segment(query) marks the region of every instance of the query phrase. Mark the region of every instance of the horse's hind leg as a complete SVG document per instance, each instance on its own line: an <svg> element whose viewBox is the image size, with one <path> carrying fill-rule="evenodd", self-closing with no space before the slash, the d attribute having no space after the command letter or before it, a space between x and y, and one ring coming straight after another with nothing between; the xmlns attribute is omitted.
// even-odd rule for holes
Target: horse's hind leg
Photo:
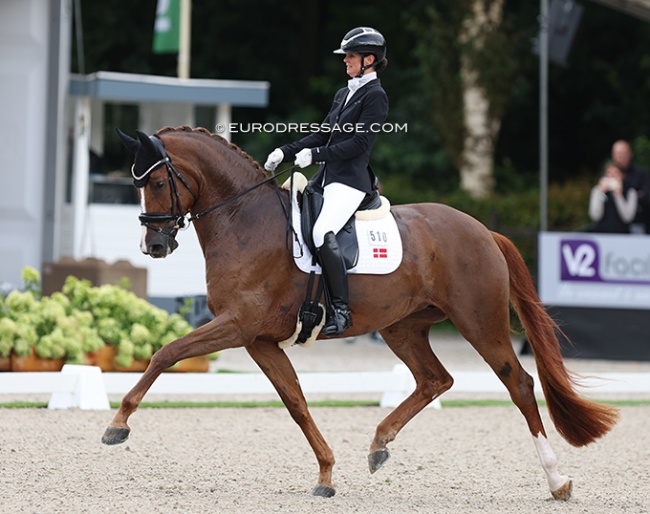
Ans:
<svg viewBox="0 0 650 514"><path fill-rule="evenodd" d="M513 402L525 418L530 431L552 494L555 499L568 500L571 494L572 484L568 478L558 472L557 459L548 441L535 398L533 378L522 368L511 343L508 307L502 308L500 313L493 308L499 303L494 301L489 313L473 310L470 320L468 316L455 319L450 316L461 333L479 353L506 387Z"/></svg>
<svg viewBox="0 0 650 514"><path fill-rule="evenodd" d="M390 456L387 446L408 422L434 399L450 388L453 383L452 378L433 352L429 343L428 333L433 321L429 318L415 314L396 323L380 332L387 344L396 355L409 369L413 375L416 383L416 387L412 394L408 397L387 416L377 427L374 438L370 446L368 458L370 471L374 473Z"/></svg>
<svg viewBox="0 0 650 514"><path fill-rule="evenodd" d="M312 490L312 495L317 496L329 497L334 496L335 490L332 484L332 470L335 462L333 453L317 427L309 411L295 371L285 352L278 347L276 343L257 341L253 344L245 348L272 383L295 422L299 425L315 454L319 464L319 476L317 484Z"/></svg>

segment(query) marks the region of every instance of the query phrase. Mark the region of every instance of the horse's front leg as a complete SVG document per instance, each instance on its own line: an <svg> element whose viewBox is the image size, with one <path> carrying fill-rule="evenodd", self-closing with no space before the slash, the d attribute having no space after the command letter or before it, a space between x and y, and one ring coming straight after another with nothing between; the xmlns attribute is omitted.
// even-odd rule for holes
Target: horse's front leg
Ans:
<svg viewBox="0 0 650 514"><path fill-rule="evenodd" d="M223 316L219 316L207 324L202 326L190 333L164 346L154 354L147 368L133 388L123 397L120 407L107 428L102 438L103 443L109 445L121 444L128 439L130 429L127 423L129 418L138 407L146 393L161 373L168 368L181 360L231 348L240 347L252 341L252 337L248 338L238 330L239 324Z"/></svg>
<svg viewBox="0 0 650 514"><path fill-rule="evenodd" d="M330 497L334 496L335 490L332 484L332 470L335 462L333 452L318 429L310 413L296 374L292 364L283 350L278 347L276 343L264 341L257 341L246 348L248 352L272 383L292 417L302 430L314 452L319 464L319 476L317 484L310 493L315 496Z"/></svg>

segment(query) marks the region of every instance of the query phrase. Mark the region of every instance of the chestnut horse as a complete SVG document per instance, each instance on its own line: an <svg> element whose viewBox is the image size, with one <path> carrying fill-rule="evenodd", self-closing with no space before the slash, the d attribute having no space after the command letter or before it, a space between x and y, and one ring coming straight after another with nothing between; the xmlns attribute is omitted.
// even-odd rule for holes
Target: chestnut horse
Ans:
<svg viewBox="0 0 650 514"><path fill-rule="evenodd" d="M141 198L143 233L140 250L155 258L165 257L177 247L175 235L187 222L193 222L205 257L208 305L215 318L187 335L160 348L135 386L125 395L102 440L106 444L124 443L130 432L127 422L162 371L180 360L243 346L274 386L294 421L299 425L316 455L320 473L311 494L328 497L336 494L332 483L333 453L312 418L292 364L278 344L294 332L297 314L306 292L308 276L296 267L286 241L288 191L280 192L253 158L226 140L203 129L165 127L150 137L139 131L137 140L120 132L121 139L135 156L132 172ZM542 306L525 263L513 243L462 212L441 204L417 204L392 207L403 240L404 256L398 270L386 275L350 275L350 301L354 326L344 333L348 337L379 330L387 345L408 367L416 380L415 390L378 425L367 456L372 474L389 459L388 445L411 418L452 386L453 380L431 349L428 332L432 325L448 318L498 376L526 421L554 499L570 498L572 481L560 473L538 410L531 376L521 367L510 338L510 304L515 308L534 353L538 372L552 420L560 434L572 445L583 446L606 434L618 420L615 408L587 401L577 393L574 377L564 366L557 335L560 330Z"/></svg>

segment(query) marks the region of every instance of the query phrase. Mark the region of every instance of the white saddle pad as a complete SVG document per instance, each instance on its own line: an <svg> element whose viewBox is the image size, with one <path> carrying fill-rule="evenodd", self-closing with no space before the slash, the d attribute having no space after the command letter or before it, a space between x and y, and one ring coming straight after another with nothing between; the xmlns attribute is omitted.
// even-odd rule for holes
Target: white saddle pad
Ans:
<svg viewBox="0 0 650 514"><path fill-rule="evenodd" d="M382 197L382 207L376 210L368 211L359 211L356 215L356 231L359 247L359 257L357 265L347 272L354 274L387 274L396 270L400 265L403 254L402 242L396 222L390 210L390 204L386 198ZM294 237L293 248L293 255L296 264L301 271L308 273L312 271L316 273L321 273L321 268L319 264L312 265L312 255L304 241L300 228L300 211L297 202L297 192L303 190L307 183L306 177L299 173L294 173L294 192L292 200L292 222L297 235L297 241ZM286 189L290 188L289 179L281 186Z"/></svg>

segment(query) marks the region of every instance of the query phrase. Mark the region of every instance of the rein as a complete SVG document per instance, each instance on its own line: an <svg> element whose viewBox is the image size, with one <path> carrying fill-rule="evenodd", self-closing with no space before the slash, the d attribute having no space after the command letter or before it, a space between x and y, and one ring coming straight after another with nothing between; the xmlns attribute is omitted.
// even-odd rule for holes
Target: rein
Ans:
<svg viewBox="0 0 650 514"><path fill-rule="evenodd" d="M297 166L294 165L283 170L276 174L272 171L272 176L254 185L230 198L210 207L195 215L184 219L188 222L192 222L217 209L234 201L248 193L274 180L280 176L290 171L293 172ZM285 211L285 216L287 213L286 208L281 200L282 205ZM275 184L277 189L277 181Z"/></svg>

